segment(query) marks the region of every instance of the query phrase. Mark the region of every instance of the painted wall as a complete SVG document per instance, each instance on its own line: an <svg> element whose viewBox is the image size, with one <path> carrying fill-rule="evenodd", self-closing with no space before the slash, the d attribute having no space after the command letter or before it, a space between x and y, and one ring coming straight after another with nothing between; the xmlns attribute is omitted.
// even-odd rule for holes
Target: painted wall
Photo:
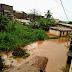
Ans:
<svg viewBox="0 0 72 72"><path fill-rule="evenodd" d="M62 25L61 25L56 25L56 27L59 27L70 28Z"/></svg>
<svg viewBox="0 0 72 72"><path fill-rule="evenodd" d="M60 31L50 29L49 32L51 34L58 36L60 36ZM61 36L67 36L67 31L65 32L61 32ZM70 32L69 30L68 34L69 36L72 32L72 31Z"/></svg>
<svg viewBox="0 0 72 72"><path fill-rule="evenodd" d="M51 34L58 36L60 36L60 31L58 31L50 29L49 32Z"/></svg>
<svg viewBox="0 0 72 72"><path fill-rule="evenodd" d="M55 21L55 23L59 23L59 19L54 19Z"/></svg>
<svg viewBox="0 0 72 72"><path fill-rule="evenodd" d="M61 36L66 36L67 34L67 32L61 32Z"/></svg>
<svg viewBox="0 0 72 72"><path fill-rule="evenodd" d="M13 7L8 5L0 4L0 11L8 10L9 11L13 11Z"/></svg>
<svg viewBox="0 0 72 72"><path fill-rule="evenodd" d="M15 17L18 19L27 19L27 14L23 12L24 13L20 13L15 11L13 12Z"/></svg>
<svg viewBox="0 0 72 72"><path fill-rule="evenodd" d="M12 6L4 5L2 6L4 6L4 10L6 10L13 11L13 7Z"/></svg>
<svg viewBox="0 0 72 72"><path fill-rule="evenodd" d="M62 25L58 25L57 23L56 27L59 27L70 28L72 29L72 27L67 27Z"/></svg>

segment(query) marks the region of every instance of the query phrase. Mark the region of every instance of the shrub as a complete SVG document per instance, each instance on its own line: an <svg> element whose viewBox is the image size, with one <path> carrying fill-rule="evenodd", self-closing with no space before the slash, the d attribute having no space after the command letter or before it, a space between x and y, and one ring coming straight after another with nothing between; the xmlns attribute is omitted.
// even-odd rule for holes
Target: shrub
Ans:
<svg viewBox="0 0 72 72"><path fill-rule="evenodd" d="M49 31L50 26L55 26L56 25L54 20L42 18L36 21L32 22L33 24L31 28L36 29L41 29L47 31Z"/></svg>
<svg viewBox="0 0 72 72"><path fill-rule="evenodd" d="M15 48L14 53L13 51L12 55L17 56L12 58L21 57L23 56L23 59L27 58L27 57L31 55L28 53L26 53L27 49L24 49L24 50L20 48Z"/></svg>
<svg viewBox="0 0 72 72"><path fill-rule="evenodd" d="M31 55L29 53L25 53L25 56L24 54L23 59L25 59Z"/></svg>
<svg viewBox="0 0 72 72"><path fill-rule="evenodd" d="M12 31L16 29L15 26L15 24L11 22L10 22L6 25L5 29L6 27L6 30L4 30L9 32Z"/></svg>
<svg viewBox="0 0 72 72"><path fill-rule="evenodd" d="M49 37L49 39L58 39L58 37Z"/></svg>
<svg viewBox="0 0 72 72"><path fill-rule="evenodd" d="M23 49L19 48L15 48L14 52L12 53L14 56L21 57L25 54L25 51Z"/></svg>
<svg viewBox="0 0 72 72"><path fill-rule="evenodd" d="M23 26L24 25L27 23L23 22Z"/></svg>
<svg viewBox="0 0 72 72"><path fill-rule="evenodd" d="M5 31L3 32L0 31L0 52L5 51L6 52L13 51L15 48L20 47L24 47L25 46L31 42L38 41L39 40L43 40L48 38L47 34L42 30L34 30L30 28L23 25L21 25L19 21L16 20L12 22L8 21L5 27Z"/></svg>
<svg viewBox="0 0 72 72"><path fill-rule="evenodd" d="M6 27L9 22L8 18L0 14L0 31L3 31L1 30L5 31L6 29Z"/></svg>
<svg viewBox="0 0 72 72"><path fill-rule="evenodd" d="M18 21L16 20L12 22L9 20L8 19L8 18L2 15L0 15L0 31L10 31L8 32L15 30L15 23L16 25Z"/></svg>
<svg viewBox="0 0 72 72"><path fill-rule="evenodd" d="M69 21L68 24L72 24L72 21Z"/></svg>
<svg viewBox="0 0 72 72"><path fill-rule="evenodd" d="M12 31L5 32L1 33L3 32L0 32L0 51L5 51L6 52L11 51L18 47L23 47L30 43L31 42L42 40L49 38L48 37L46 33L42 30L36 30L30 29L27 27L22 25L16 24L15 27L16 29Z"/></svg>
<svg viewBox="0 0 72 72"><path fill-rule="evenodd" d="M30 30L31 29L33 28L33 24L32 26L31 24L27 26Z"/></svg>

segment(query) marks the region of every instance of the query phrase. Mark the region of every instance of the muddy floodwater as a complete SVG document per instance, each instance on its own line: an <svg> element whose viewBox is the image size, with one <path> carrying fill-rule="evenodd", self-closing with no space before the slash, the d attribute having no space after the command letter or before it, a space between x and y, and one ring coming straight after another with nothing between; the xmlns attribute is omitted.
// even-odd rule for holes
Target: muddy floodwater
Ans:
<svg viewBox="0 0 72 72"><path fill-rule="evenodd" d="M52 39L51 41L51 39L43 41L39 41L35 43L34 43L29 47L32 48L32 47L36 49L35 51L34 49L32 53L35 55L44 56L48 58L48 63L46 68L46 72L62 72L62 70L61 69L66 66L67 59L67 55L66 55L69 49L68 50L69 46L69 38L62 37L58 39Z"/></svg>
<svg viewBox="0 0 72 72"><path fill-rule="evenodd" d="M37 47L39 48L39 49L37 53L35 54L42 56L46 56L48 59L48 63L46 68L46 72L63 72L61 71L62 67L65 67L67 58L66 52L67 54L68 48L66 47L66 43L68 42L60 42L57 40L48 40L46 41L45 41Z"/></svg>
<svg viewBox="0 0 72 72"><path fill-rule="evenodd" d="M29 53L30 53L30 57L29 57L26 59L17 58L12 60L14 61L12 65L17 66L18 66L22 65L25 61L26 60L27 60L33 56L36 55L40 56L44 56L48 58L48 63L46 68L46 72L62 72L62 70L61 69L66 66L67 56L68 55L66 55L69 49L69 42L70 44L69 38L63 37L58 38L60 39L50 39L42 41L38 41L26 46L26 47L23 48L27 48ZM4 57L6 62L4 63L10 64L10 58L9 57L5 57L5 55L2 56ZM9 54L10 56L13 54Z"/></svg>

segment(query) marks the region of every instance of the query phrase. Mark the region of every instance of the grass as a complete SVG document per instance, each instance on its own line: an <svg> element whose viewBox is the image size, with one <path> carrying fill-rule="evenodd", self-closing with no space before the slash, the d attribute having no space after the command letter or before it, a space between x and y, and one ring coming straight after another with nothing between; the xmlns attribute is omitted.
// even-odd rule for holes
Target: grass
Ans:
<svg viewBox="0 0 72 72"><path fill-rule="evenodd" d="M24 54L23 59L25 59L31 55L29 53L25 53L25 56Z"/></svg>
<svg viewBox="0 0 72 72"><path fill-rule="evenodd" d="M58 39L58 37L49 37L49 39Z"/></svg>

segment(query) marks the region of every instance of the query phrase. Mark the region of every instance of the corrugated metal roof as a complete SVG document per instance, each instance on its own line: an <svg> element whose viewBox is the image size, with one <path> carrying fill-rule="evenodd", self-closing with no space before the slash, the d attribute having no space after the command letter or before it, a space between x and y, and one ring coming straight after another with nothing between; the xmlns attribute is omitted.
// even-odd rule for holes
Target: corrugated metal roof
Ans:
<svg viewBox="0 0 72 72"><path fill-rule="evenodd" d="M51 27L49 28L61 31L72 31L72 29L64 27Z"/></svg>
<svg viewBox="0 0 72 72"><path fill-rule="evenodd" d="M32 23L28 20L22 19L16 19L19 21L24 22L28 23L26 22Z"/></svg>
<svg viewBox="0 0 72 72"><path fill-rule="evenodd" d="M4 5L13 7L13 6L5 4L0 3L0 5Z"/></svg>
<svg viewBox="0 0 72 72"><path fill-rule="evenodd" d="M63 23L59 23L57 24L69 27L72 27L72 24L67 24Z"/></svg>

